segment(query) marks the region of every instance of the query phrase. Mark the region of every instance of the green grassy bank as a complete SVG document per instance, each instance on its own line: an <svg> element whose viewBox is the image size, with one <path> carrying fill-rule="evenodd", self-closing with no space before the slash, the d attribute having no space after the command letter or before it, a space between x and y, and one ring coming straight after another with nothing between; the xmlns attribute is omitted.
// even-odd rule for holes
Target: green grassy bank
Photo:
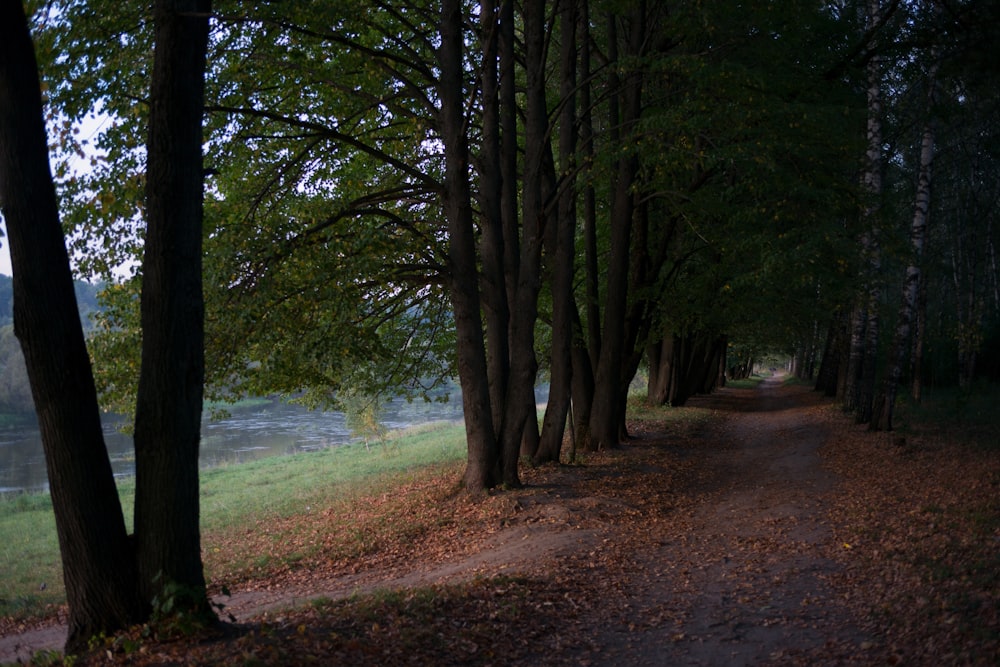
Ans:
<svg viewBox="0 0 1000 667"><path fill-rule="evenodd" d="M226 543L229 532L242 531L269 519L277 519L298 513L311 506L324 506L392 486L397 479L416 469L439 464L458 463L466 457L464 429L460 424L427 424L391 434L384 442L350 445L204 470L201 475L201 507L203 544ZM46 613L47 607L65 602L57 537L49 494L0 495L0 616L34 616ZM128 478L118 482L127 523L131 524L131 512L134 496L134 479Z"/></svg>

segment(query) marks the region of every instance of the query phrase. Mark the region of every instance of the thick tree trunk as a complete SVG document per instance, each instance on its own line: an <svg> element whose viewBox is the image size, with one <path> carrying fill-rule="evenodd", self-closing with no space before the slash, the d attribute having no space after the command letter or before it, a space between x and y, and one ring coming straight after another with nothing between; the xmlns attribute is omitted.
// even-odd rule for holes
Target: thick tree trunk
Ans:
<svg viewBox="0 0 1000 667"><path fill-rule="evenodd" d="M561 7L561 34L562 38L560 76L561 109L559 128L560 176L557 222L554 237L554 251L552 262L552 295L553 304L551 374L549 399L546 408L538 451L535 456L536 463L559 460L571 398L573 326L573 279L574 275L576 216L575 160L576 144L576 107L575 103L577 47L576 42L577 8L575 0L567 0Z"/></svg>
<svg viewBox="0 0 1000 667"><path fill-rule="evenodd" d="M599 449L617 447L622 425L620 422L622 412L621 381L625 339L625 319L627 311L628 279L630 268L629 256L635 207L632 189L638 172L638 158L631 152L619 158L611 210L610 256L608 263L601 348L595 379L595 392L590 425L590 436L594 445ZM619 90L612 97L621 96L623 103L623 127L630 133L638 120L641 109L642 75L634 70L627 74ZM628 55L637 56L641 53L644 31L645 4L640 1L630 14L631 23L629 36Z"/></svg>
<svg viewBox="0 0 1000 667"><path fill-rule="evenodd" d="M544 0L527 0L524 4L524 26L526 89L524 178L522 184L523 198L522 229L520 244L520 255L514 299L511 308L511 374L504 420L501 434L503 470L503 483L509 487L519 486L518 461L529 420L533 420L535 430L538 425L533 391L538 367L534 347L534 330L537 318L537 303L541 280L541 255L546 218L543 190L544 148L548 128L545 95L545 5Z"/></svg>
<svg viewBox="0 0 1000 667"><path fill-rule="evenodd" d="M146 184L147 229L145 239L141 309L143 333L142 362L137 395L135 432L136 466L136 545L141 585L149 600L170 583L181 585L185 599L175 599L175 611L182 611L181 604L213 618L207 596L201 558L198 467L204 376L204 314L201 266L203 183L202 156L202 121L204 102L204 77L210 6L209 0L160 0L154 10L156 48L153 65Z"/></svg>
<svg viewBox="0 0 1000 667"><path fill-rule="evenodd" d="M480 244L482 263L481 288L486 328L487 361L492 412L494 424L502 424L510 369L510 354L509 335L510 313L504 271L504 256L505 248L503 218L504 185L501 152L499 79L498 63L501 25L497 18L497 0L482 0L480 10L483 38L483 65L481 69L481 81L483 104L483 136L479 158L476 162L479 185L481 228Z"/></svg>
<svg viewBox="0 0 1000 667"><path fill-rule="evenodd" d="M491 411L484 337L480 317L480 299L476 281L477 267L468 167L469 154L463 107L463 47L464 43L462 5L458 0L442 0L439 96L441 100L439 124L445 156L445 179L443 195L443 206L449 233L449 277L456 329L458 374L462 391L468 455L463 482L468 492L479 493L500 483L499 453Z"/></svg>
<svg viewBox="0 0 1000 667"><path fill-rule="evenodd" d="M671 348L674 336L667 334L661 340L655 341L647 346L647 361L649 368L649 376L647 384L647 400L649 404L655 406L663 405L668 402L671 383Z"/></svg>
<svg viewBox="0 0 1000 667"><path fill-rule="evenodd" d="M102 632L111 633L145 618L149 610L139 596L133 555L104 441L95 387L78 312L49 164L37 67L22 2L0 2L0 202L7 227L14 278L14 326L24 354L43 443L62 562L69 611L66 649L70 654L86 649L88 638Z"/></svg>

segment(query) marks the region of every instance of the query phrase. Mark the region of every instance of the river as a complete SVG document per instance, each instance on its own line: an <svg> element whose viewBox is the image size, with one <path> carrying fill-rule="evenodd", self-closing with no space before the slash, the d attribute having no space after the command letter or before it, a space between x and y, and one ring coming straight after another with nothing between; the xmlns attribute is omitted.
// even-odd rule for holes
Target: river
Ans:
<svg viewBox="0 0 1000 667"><path fill-rule="evenodd" d="M274 400L262 406L231 409L228 417L216 421L206 417L202 427L200 461L203 468L252 460L264 457L307 451L345 444L353 440L342 413L315 411ZM48 485L43 451L38 428L33 425L0 428L0 492L45 491ZM453 396L449 403L409 402L399 399L386 403L382 415L382 423L387 429L394 430L432 421L457 421L462 419L461 401ZM116 430L116 420L110 418L104 425L105 438L115 476L128 476L134 474L133 438Z"/></svg>

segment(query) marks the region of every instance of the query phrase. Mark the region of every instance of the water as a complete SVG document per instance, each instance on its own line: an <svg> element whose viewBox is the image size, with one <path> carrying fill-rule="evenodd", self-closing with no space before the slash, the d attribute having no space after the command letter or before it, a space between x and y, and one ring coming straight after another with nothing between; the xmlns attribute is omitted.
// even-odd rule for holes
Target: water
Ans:
<svg viewBox="0 0 1000 667"><path fill-rule="evenodd" d="M202 467L244 462L264 457L314 450L345 444L353 440L342 413L313 411L300 406L273 401L263 406L231 410L231 416L220 420L207 419L203 422L200 457ZM46 490L48 484L43 451L38 428L33 424L25 426L0 428L0 492ZM393 430L431 421L456 421L462 419L461 403L453 397L449 403L427 403L419 400L408 404L405 400L396 400L385 404L381 423L388 429ZM116 420L110 419L104 425L105 438L115 476L128 476L134 474L133 439L116 430Z"/></svg>

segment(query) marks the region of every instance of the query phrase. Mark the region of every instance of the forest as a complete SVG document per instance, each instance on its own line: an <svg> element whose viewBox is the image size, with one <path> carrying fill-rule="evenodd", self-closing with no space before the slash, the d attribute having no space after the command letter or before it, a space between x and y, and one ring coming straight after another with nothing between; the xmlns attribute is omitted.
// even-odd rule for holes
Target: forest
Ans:
<svg viewBox="0 0 1000 667"><path fill-rule="evenodd" d="M146 619L165 586L185 591L183 604L210 619L198 539L198 432L203 399L294 393L315 407L334 407L346 396L427 395L451 377L460 384L469 457L460 483L469 495L519 487L524 465L560 461L566 441L577 451L614 450L625 438L628 389L641 372L652 404L677 406L747 374L765 354L777 354L872 430L889 431L901 395L918 401L925 387L956 386L965 392L1000 376L1000 277L997 270L998 112L1000 5L993 0L692 1L582 0L231 3L218 0L157 0L151 3L53 1L4 4L0 23L0 199L14 267L14 323L40 419L64 564L70 613L68 649L83 647L91 635ZM101 409L134 415L137 480L134 535L127 533L98 428ZM73 279L103 283L94 331L80 327ZM536 419L534 387L543 380L551 387L541 420Z"/></svg>

